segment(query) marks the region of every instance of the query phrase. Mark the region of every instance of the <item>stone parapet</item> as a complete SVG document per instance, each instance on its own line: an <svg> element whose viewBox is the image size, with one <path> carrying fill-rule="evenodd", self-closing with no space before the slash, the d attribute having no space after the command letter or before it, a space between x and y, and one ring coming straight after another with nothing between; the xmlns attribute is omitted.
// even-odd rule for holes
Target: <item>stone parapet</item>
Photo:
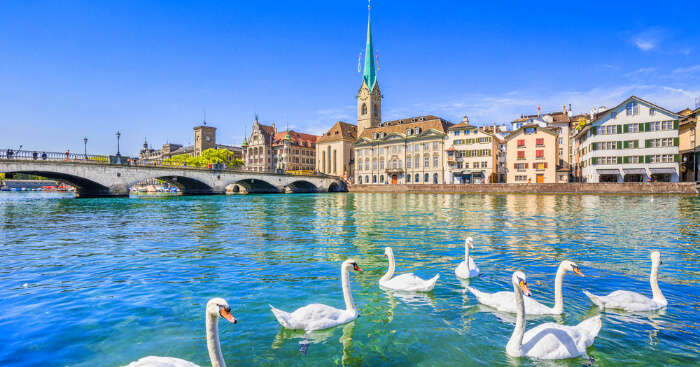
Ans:
<svg viewBox="0 0 700 367"><path fill-rule="evenodd" d="M348 185L348 191L356 193L520 193L543 194L671 194L699 194L695 182L685 182L671 183L659 182L657 183L563 183L529 184L445 184L371 185Z"/></svg>

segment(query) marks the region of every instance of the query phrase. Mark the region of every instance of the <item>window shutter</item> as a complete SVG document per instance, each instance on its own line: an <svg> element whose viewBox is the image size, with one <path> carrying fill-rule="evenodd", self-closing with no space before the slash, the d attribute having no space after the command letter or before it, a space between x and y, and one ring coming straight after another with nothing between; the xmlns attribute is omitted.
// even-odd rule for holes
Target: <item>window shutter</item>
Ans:
<svg viewBox="0 0 700 367"><path fill-rule="evenodd" d="M527 170L528 166L528 163L525 163L525 167Z"/></svg>
<svg viewBox="0 0 700 367"><path fill-rule="evenodd" d="M645 140L645 148L649 148L651 144L649 139Z"/></svg>
<svg viewBox="0 0 700 367"><path fill-rule="evenodd" d="M622 132L622 125L617 125L617 128L616 129L618 134L621 134Z"/></svg>
<svg viewBox="0 0 700 367"><path fill-rule="evenodd" d="M618 141L617 144L617 149L622 149L622 141Z"/></svg>
<svg viewBox="0 0 700 367"><path fill-rule="evenodd" d="M635 140L634 142L634 146L635 148L639 148L639 140Z"/></svg>
<svg viewBox="0 0 700 367"><path fill-rule="evenodd" d="M597 163L597 157L593 157L592 159L591 157L591 163L592 165L596 165Z"/></svg>
<svg viewBox="0 0 700 367"><path fill-rule="evenodd" d="M514 163L514 169L517 169L518 168L518 164L516 163Z"/></svg>
<svg viewBox="0 0 700 367"><path fill-rule="evenodd" d="M679 146L679 138L674 138L674 146Z"/></svg>
<svg viewBox="0 0 700 367"><path fill-rule="evenodd" d="M676 163L680 162L680 156L679 154L675 154L674 157L674 162L678 162Z"/></svg>
<svg viewBox="0 0 700 367"><path fill-rule="evenodd" d="M591 132L592 135L596 135L597 133L597 127L592 127Z"/></svg>
<svg viewBox="0 0 700 367"><path fill-rule="evenodd" d="M592 149L593 151L597 150L598 143L592 143Z"/></svg>
<svg viewBox="0 0 700 367"><path fill-rule="evenodd" d="M645 162L645 156L638 156L638 161L641 163Z"/></svg>
<svg viewBox="0 0 700 367"><path fill-rule="evenodd" d="M629 158L630 157L626 156L624 157L623 158L623 163L625 164L629 163Z"/></svg>
<svg viewBox="0 0 700 367"><path fill-rule="evenodd" d="M617 164L622 164L622 157L618 156L617 159Z"/></svg>
<svg viewBox="0 0 700 367"><path fill-rule="evenodd" d="M673 127L674 129L678 129L679 127L679 120L674 120L673 123Z"/></svg>
<svg viewBox="0 0 700 367"><path fill-rule="evenodd" d="M652 156L646 155L648 156L643 156L645 157L644 162L646 163L650 163L651 157Z"/></svg>
<svg viewBox="0 0 700 367"><path fill-rule="evenodd" d="M644 126L644 131L648 131L646 132L650 131L650 123L648 122L644 124L645 128Z"/></svg>
<svg viewBox="0 0 700 367"><path fill-rule="evenodd" d="M544 168L546 169L548 165L547 162L544 162Z"/></svg>
<svg viewBox="0 0 700 367"><path fill-rule="evenodd" d="M624 133L628 133L629 131L629 124L625 124L623 129Z"/></svg>

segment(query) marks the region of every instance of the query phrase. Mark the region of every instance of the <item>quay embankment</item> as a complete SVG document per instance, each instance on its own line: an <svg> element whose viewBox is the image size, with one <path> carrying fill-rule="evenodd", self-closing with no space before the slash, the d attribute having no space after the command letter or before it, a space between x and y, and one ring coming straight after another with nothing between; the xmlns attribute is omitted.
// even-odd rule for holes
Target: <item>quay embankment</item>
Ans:
<svg viewBox="0 0 700 367"><path fill-rule="evenodd" d="M694 182L680 182L676 183L662 182L655 183L550 183L528 184L464 184L460 185L452 184L410 184L348 185L348 191L354 193L462 193L466 194L473 193L512 193L535 194L633 194L640 195L659 194L692 195L698 194L698 188Z"/></svg>

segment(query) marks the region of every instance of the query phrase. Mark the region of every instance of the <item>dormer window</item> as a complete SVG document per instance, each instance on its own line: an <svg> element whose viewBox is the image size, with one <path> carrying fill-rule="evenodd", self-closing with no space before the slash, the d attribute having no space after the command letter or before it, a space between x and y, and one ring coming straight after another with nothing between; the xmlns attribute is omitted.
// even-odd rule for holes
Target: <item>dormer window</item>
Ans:
<svg viewBox="0 0 700 367"><path fill-rule="evenodd" d="M406 135L409 136L412 134L412 129L408 128L407 130L406 128Z"/></svg>

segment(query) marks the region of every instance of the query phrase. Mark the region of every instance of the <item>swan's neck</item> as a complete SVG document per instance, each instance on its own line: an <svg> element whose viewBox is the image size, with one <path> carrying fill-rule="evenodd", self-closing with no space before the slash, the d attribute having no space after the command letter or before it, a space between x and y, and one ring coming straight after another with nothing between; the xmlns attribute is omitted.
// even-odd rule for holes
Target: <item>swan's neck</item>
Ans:
<svg viewBox="0 0 700 367"><path fill-rule="evenodd" d="M465 243L465 264L467 269L470 270L470 265L469 261L470 249L469 243Z"/></svg>
<svg viewBox="0 0 700 367"><path fill-rule="evenodd" d="M357 312L354 303L350 288L349 279L349 272L344 266L341 272L341 281L344 299L346 307L346 311L356 314Z"/></svg>
<svg viewBox="0 0 700 367"><path fill-rule="evenodd" d="M522 341L525 329L525 308L523 298L522 291L518 285L514 283L514 290L516 306L516 324L512 334L506 346L506 352L512 356L522 356Z"/></svg>
<svg viewBox="0 0 700 367"><path fill-rule="evenodd" d="M207 313L206 320L206 333L207 347L211 361L212 367L226 367L226 365L222 355L221 348L219 340L218 327L218 317Z"/></svg>
<svg viewBox="0 0 700 367"><path fill-rule="evenodd" d="M555 292L554 296L555 300L553 310L557 313L563 313L563 289L562 291L563 283L563 279L566 271L561 264L558 268L555 278Z"/></svg>
<svg viewBox="0 0 700 367"><path fill-rule="evenodd" d="M654 301L660 304L666 305L667 301L660 288L658 284L658 278L659 264L653 264L650 276L650 282L653 298Z"/></svg>
<svg viewBox="0 0 700 367"><path fill-rule="evenodd" d="M393 253L389 252L387 256L388 262L388 268L387 272L381 279L381 281L387 281L391 279L393 277L395 269L395 263Z"/></svg>

